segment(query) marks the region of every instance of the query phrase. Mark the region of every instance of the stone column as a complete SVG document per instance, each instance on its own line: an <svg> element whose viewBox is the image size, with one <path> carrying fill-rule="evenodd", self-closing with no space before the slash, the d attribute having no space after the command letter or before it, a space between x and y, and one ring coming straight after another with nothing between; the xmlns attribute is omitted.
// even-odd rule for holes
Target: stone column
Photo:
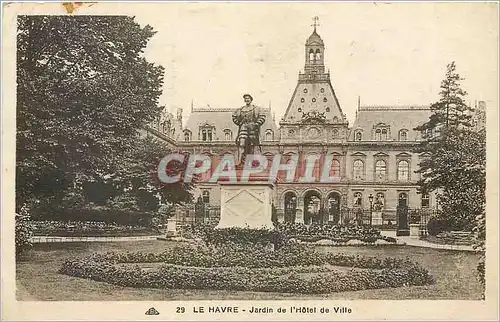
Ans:
<svg viewBox="0 0 500 322"><path fill-rule="evenodd" d="M297 205L295 217L295 222L298 223L304 223L304 205L303 198L300 198L298 195L297 197Z"/></svg>

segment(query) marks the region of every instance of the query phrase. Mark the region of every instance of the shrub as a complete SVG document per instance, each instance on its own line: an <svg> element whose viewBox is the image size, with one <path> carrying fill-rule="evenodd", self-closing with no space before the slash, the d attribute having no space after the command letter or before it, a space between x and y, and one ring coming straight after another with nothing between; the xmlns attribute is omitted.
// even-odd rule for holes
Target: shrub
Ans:
<svg viewBox="0 0 500 322"><path fill-rule="evenodd" d="M15 213L15 237L16 255L21 255L27 250L32 247L30 239L33 235L32 227L30 220L30 216L26 207L22 207L19 214Z"/></svg>
<svg viewBox="0 0 500 322"><path fill-rule="evenodd" d="M119 254L115 253L95 254L82 258L65 261L59 272L63 274L105 282L117 285L133 287L225 290L256 291L313 294L379 288L398 287L406 285L423 285L435 283L426 269L407 259L369 257L340 254L321 254L302 246L284 246L279 252L272 252L259 247L252 253L240 243L233 252L230 247L215 253L208 247L185 246L158 254L142 253L133 253ZM126 263L139 263L142 262L163 262L156 270L143 270L137 265L122 265ZM348 272L324 265L326 264L359 268Z"/></svg>
<svg viewBox="0 0 500 322"><path fill-rule="evenodd" d="M100 221L32 221L33 231L35 235L42 236L120 236L143 235L150 235L160 233L157 229L142 226L132 225L119 225L115 223L108 223Z"/></svg>
<svg viewBox="0 0 500 322"><path fill-rule="evenodd" d="M429 235L434 236L444 231L449 231L450 229L448 222L446 220L437 218L432 218L428 221L427 226L427 228Z"/></svg>

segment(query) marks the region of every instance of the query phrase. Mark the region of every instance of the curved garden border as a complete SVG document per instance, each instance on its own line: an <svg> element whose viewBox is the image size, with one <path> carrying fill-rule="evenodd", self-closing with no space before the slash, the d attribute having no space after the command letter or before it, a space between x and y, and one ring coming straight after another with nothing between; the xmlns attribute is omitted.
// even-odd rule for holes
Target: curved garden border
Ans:
<svg viewBox="0 0 500 322"><path fill-rule="evenodd" d="M369 257L340 254L310 252L294 257L292 253L296 253L298 249L263 253L258 258L253 254L245 254L236 250L233 254L227 253L228 249L215 253L209 249L182 247L184 248L161 253L118 253L96 254L82 258L66 261L62 266L59 273L122 286L167 289L204 289L316 294L358 290L432 284L434 280L427 270L419 265L406 259ZM137 265L126 265L131 263L160 263L156 268L146 270Z"/></svg>

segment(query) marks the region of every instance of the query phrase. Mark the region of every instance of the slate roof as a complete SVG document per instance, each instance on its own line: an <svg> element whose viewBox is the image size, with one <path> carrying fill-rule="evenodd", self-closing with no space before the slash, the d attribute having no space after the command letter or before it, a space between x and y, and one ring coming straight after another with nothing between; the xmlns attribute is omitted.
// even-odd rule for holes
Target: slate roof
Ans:
<svg viewBox="0 0 500 322"><path fill-rule="evenodd" d="M232 131L233 136L233 140L235 139L239 128L232 122L232 113L237 109L233 108L198 108L193 110L189 116L184 130L190 130L192 134L192 141L198 141L198 134L200 126L208 125L214 126L216 134L213 141L226 141L225 138L224 130L228 129ZM274 139L278 140L279 131L273 119L270 108L261 108L266 116L266 120L261 129L261 141L263 141L266 130L271 129L274 133Z"/></svg>
<svg viewBox="0 0 500 322"><path fill-rule="evenodd" d="M404 129L408 130L407 141L415 141L420 139L421 134L413 130L417 126L427 121L431 113L429 106L361 106L359 108L348 139L350 141L355 141L355 132L362 131L362 141L375 141L374 131L377 126L387 126L390 128L388 141L398 141L398 134L400 130Z"/></svg>

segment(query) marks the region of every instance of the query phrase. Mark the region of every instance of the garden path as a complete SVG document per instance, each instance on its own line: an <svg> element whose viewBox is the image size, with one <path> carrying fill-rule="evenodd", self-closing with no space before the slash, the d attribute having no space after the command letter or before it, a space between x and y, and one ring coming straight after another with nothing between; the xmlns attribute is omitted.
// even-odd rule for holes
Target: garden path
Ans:
<svg viewBox="0 0 500 322"><path fill-rule="evenodd" d="M472 246L466 245L461 245L439 244L433 243L423 240L419 239L419 236L396 236L396 231L381 231L382 235L395 238L403 241L406 245L411 246L428 248L441 249L449 250L470 251L475 251Z"/></svg>

